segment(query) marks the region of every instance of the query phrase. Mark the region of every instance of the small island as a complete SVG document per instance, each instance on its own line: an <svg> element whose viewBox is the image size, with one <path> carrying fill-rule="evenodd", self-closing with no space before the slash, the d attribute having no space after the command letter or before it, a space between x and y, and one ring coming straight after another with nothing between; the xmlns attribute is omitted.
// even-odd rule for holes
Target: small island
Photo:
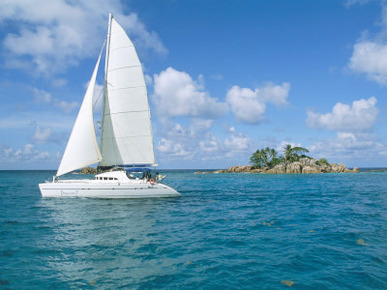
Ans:
<svg viewBox="0 0 387 290"><path fill-rule="evenodd" d="M230 167L225 170L217 170L211 173L257 173L278 174L295 174L326 173L358 173L359 169L356 167L352 170L347 168L344 164L328 163L326 158L317 159L304 155L310 151L302 147L293 147L289 144L285 146L284 155L279 155L276 150L268 147L258 150L252 154L250 161L250 165L243 166L239 165ZM196 172L199 173L209 173L211 172Z"/></svg>

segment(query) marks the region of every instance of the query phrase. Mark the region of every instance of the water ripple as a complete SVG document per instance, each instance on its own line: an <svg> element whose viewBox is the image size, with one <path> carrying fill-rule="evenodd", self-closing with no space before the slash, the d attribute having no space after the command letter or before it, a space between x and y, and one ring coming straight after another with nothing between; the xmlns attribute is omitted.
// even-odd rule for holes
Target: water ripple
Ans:
<svg viewBox="0 0 387 290"><path fill-rule="evenodd" d="M319 288L324 289L385 289L387 251L386 210L387 206L387 174L265 175L236 174L196 175L191 171L170 172L166 181L182 193L182 197L174 199L119 200L67 199L41 199L36 184L50 176L48 172L26 171L21 173L0 172L1 187L0 192L0 257L5 263L0 263L0 288L146 288L168 288L209 289L215 288L274 289L286 287L301 289Z"/></svg>

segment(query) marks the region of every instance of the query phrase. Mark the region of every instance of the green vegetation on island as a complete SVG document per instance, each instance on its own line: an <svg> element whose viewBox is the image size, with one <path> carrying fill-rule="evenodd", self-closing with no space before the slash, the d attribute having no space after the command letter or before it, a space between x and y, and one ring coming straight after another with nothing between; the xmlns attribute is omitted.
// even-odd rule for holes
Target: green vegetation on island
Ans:
<svg viewBox="0 0 387 290"><path fill-rule="evenodd" d="M299 161L302 158L309 158L311 157L304 155L310 151L308 149L301 147L293 147L289 144L286 144L284 151L284 155L279 155L277 151L274 149L267 147L263 149L255 151L250 158L250 163L256 168L265 168L263 167L271 168L281 163L286 163ZM324 163L327 163L326 158Z"/></svg>
<svg viewBox="0 0 387 290"><path fill-rule="evenodd" d="M295 174L300 173L326 173L359 172L358 168L349 169L343 164L334 163L330 164L326 158L316 159L305 155L310 152L308 149L301 147L293 147L288 143L283 150L283 155L281 155L274 149L268 147L256 150L250 158L250 165L243 166L239 165L230 167L225 170L218 170L213 173L233 173L237 172L256 173L282 174L289 173Z"/></svg>

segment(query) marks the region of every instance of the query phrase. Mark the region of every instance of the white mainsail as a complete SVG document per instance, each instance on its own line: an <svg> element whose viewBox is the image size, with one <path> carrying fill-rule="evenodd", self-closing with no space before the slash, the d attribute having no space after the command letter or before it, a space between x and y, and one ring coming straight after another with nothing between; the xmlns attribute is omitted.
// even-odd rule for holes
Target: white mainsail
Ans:
<svg viewBox="0 0 387 290"><path fill-rule="evenodd" d="M59 176L80 168L87 166L100 161L102 158L98 144L94 125L93 112L93 96L97 73L101 56L100 54L92 76L90 81L72 131L63 156L56 175Z"/></svg>
<svg viewBox="0 0 387 290"><path fill-rule="evenodd" d="M147 96L147 92L142 69L140 62L133 44L121 26L111 17L110 20L107 50L105 79L105 90L101 137L101 147L102 157L101 166L127 165L155 165L156 162L154 153L150 111Z"/></svg>
<svg viewBox="0 0 387 290"><path fill-rule="evenodd" d="M110 16L108 37L106 48L105 81L104 98L102 111L101 150L98 145L94 126L92 102L97 73L101 57L100 54L87 90L59 167L56 175L59 176L80 168L99 162L101 166L127 165L156 165L153 144L150 112L142 67L133 44L121 26Z"/></svg>

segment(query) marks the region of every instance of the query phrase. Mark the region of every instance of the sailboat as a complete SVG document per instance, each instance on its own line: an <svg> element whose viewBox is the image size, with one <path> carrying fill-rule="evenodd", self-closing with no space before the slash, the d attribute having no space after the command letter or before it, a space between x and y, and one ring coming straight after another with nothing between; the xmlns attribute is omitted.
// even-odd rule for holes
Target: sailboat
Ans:
<svg viewBox="0 0 387 290"><path fill-rule="evenodd" d="M98 144L93 115L93 97L97 74L101 59L102 49L99 56L74 125L59 167L56 174L51 181L39 184L40 191L43 197L77 197L100 198L133 198L156 197L175 197L181 195L176 190L162 183L147 171L143 178L127 173L124 167L145 168L157 165L155 157L151 124L151 117L142 67L133 44L124 30L113 17L110 13L106 43L105 69L100 140ZM111 168L112 170L95 175L94 179L58 179L63 175L96 163L103 169Z"/></svg>

